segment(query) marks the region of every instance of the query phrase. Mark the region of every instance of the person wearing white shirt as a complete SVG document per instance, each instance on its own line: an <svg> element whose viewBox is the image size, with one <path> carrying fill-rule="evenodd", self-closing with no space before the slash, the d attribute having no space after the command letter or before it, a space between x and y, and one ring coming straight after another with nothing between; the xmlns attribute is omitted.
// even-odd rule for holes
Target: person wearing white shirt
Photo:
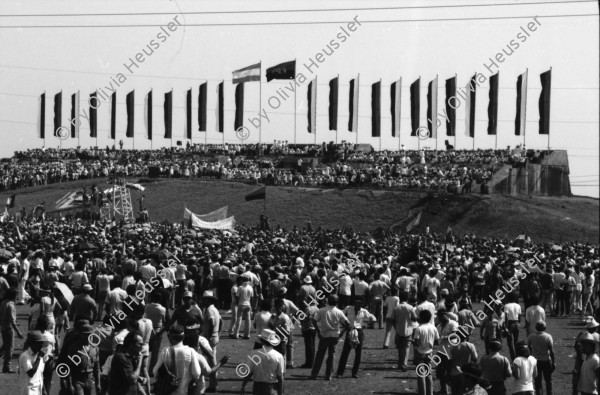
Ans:
<svg viewBox="0 0 600 395"><path fill-rule="evenodd" d="M20 395L42 395L43 381L43 373L45 366L44 358L46 352L42 349L44 344L44 337L40 331L33 331L28 334L28 341L29 347L19 356L19 381Z"/></svg>
<svg viewBox="0 0 600 395"><path fill-rule="evenodd" d="M396 331L395 341L398 351L398 357L399 361L398 368L403 371L407 371L408 357L410 346L410 341L417 318L414 307L408 304L409 296L408 292L401 292L399 297L400 303L395 308L393 312L393 319L395 326L395 333Z"/></svg>
<svg viewBox="0 0 600 395"><path fill-rule="evenodd" d="M507 322L506 327L508 332L507 337L507 341L510 355L513 360L516 358L516 346L518 342L519 334L519 329L521 314L521 306L514 300L516 299L515 295L511 293L512 294L508 294L506 298L508 303L504 307L504 311Z"/></svg>
<svg viewBox="0 0 600 395"><path fill-rule="evenodd" d="M350 329L346 335L342 352L339 362L337 371L336 378L342 378L350 351L354 345L355 353L355 357L352 370L352 378L358 378L358 371L360 366L362 351L362 347L364 343L364 338L363 325L376 319L377 318L362 307L363 303L359 298L355 302L354 307L349 306L344 309L344 315L347 317L350 324Z"/></svg>
<svg viewBox="0 0 600 395"><path fill-rule="evenodd" d="M440 337L440 343L443 349L450 348L452 345L449 340L449 336L457 331L459 327L458 323L455 321L450 319L446 308L442 307L437 312L439 324L436 329ZM437 374L440 381L441 393L447 393L448 373L448 366L449 362L448 355L439 352L440 361L436 368Z"/></svg>
<svg viewBox="0 0 600 395"><path fill-rule="evenodd" d="M530 350L526 343L522 341L517 346L517 356L514 360L512 366L512 372L515 379L513 390L515 394L533 394L535 390L533 381L537 374L537 361L534 357L530 355Z"/></svg>
<svg viewBox="0 0 600 395"><path fill-rule="evenodd" d="M398 295L397 297L398 292L396 288L391 289L391 295L387 296L384 302L384 310L386 311L385 320L386 327L385 328L385 332L383 348L388 349L392 337L392 333L394 328L394 311L396 307L400 302Z"/></svg>
<svg viewBox="0 0 600 395"><path fill-rule="evenodd" d="M160 367L164 364L169 367L171 366L171 361L174 360L176 369L174 373L179 379L179 387L170 395L187 395L190 382L200 379L201 371L196 352L190 347L183 345L184 331L183 327L174 324L169 330L169 340L172 346L163 349L159 355L158 360L153 370L154 377L157 377Z"/></svg>
<svg viewBox="0 0 600 395"><path fill-rule="evenodd" d="M432 325L433 316L429 310L423 310L419 312L419 326L413 330L414 356L414 362L417 366L423 364L430 366L431 362L431 358L430 357L433 352L433 347L435 343L439 341L439 334L433 323ZM423 377L419 374L418 381L418 394L433 394L433 379L431 373L430 373Z"/></svg>
<svg viewBox="0 0 600 395"><path fill-rule="evenodd" d="M435 311L436 313L435 305L432 303L426 300L427 295L425 293L421 292L417 295L418 299L418 305L416 306L415 313L419 318L420 316L421 311L426 310L430 312L431 316L430 320L430 324L434 325Z"/></svg>

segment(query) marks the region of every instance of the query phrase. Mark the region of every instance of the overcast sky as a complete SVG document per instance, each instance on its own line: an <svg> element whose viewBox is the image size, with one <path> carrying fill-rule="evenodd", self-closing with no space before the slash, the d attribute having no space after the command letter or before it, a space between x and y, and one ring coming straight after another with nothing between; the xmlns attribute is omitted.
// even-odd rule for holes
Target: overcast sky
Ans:
<svg viewBox="0 0 600 395"><path fill-rule="evenodd" d="M360 73L360 88L358 141L378 148L417 147L418 139L410 136L409 84L421 76L421 125L426 126L427 84L438 75L438 113L443 114L444 82L456 74L458 88L464 88L473 73L481 73L482 85L477 87L475 148L490 148L523 143L523 137L514 136L516 78L528 69L526 144L527 148L547 148L548 137L538 135L539 74L552 68L550 148L569 150L573 193L598 197L599 149L599 22L597 1L562 2L457 0L402 1L226 1L144 0L140 1L1 1L0 6L0 157L10 157L15 150L60 144L53 134L53 94L63 90L63 125L69 126L70 94L81 91L81 113L88 110L87 98L91 92L113 86L117 89L117 140L124 139L126 149L168 146L184 139L185 92L191 88L193 100L193 142L240 142L233 129L234 99L231 71L262 61L262 81L245 84L245 124L251 131L246 143L259 141L259 131L248 121L259 112L259 88L262 84L262 107L270 121L263 120L261 136L263 143L277 139L307 143L315 141L315 134L307 134L307 82L318 77L316 141L356 141L356 134L347 132L349 81ZM298 71L307 79L296 87L296 98L289 90L289 81L266 82L265 68L296 58ZM499 71L498 137L487 136L487 112L490 75ZM402 77L400 139L391 137L390 84ZM381 140L371 137L371 84L382 79ZM340 75L338 132L328 130L328 81ZM197 115L198 85L208 80L208 133L198 132ZM173 140L163 139L163 97L169 90L174 89ZM99 146L113 145L109 137L110 103L101 99L98 111ZM216 84L225 80L225 135L215 133ZM125 139L125 94L135 89L135 139ZM144 124L144 97L151 88L154 96L154 142L147 140ZM473 140L465 136L465 102L458 105L456 148L472 148ZM46 91L46 141L37 137L38 97ZM80 146L97 145L89 136L89 123L82 117ZM443 149L445 137L445 119L440 115L438 146ZM149 45L154 51L132 66L132 60ZM503 62L486 69L504 48ZM306 68L322 50L322 63ZM422 141L420 146L436 147L435 140ZM75 147L77 142L67 138L62 146ZM277 91L289 92L289 99L278 96ZM267 10L290 10L286 12L258 13ZM475 6L495 3L506 6ZM83 26L43 28L38 26ZM294 129L294 102L296 106L296 120Z"/></svg>

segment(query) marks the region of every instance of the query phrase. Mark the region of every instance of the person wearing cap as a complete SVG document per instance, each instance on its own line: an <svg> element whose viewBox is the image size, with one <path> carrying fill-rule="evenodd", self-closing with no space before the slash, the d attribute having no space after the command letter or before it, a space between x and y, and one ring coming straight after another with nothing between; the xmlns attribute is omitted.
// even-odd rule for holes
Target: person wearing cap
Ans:
<svg viewBox="0 0 600 395"><path fill-rule="evenodd" d="M201 330L202 337L208 340L208 342L211 348L211 354L206 356L209 366L213 369L217 364L217 346L219 342L219 335L222 324L222 320L219 311L215 306L218 302L218 300L212 291L208 290L203 292L202 299L203 313L204 319ZM209 377L209 386L207 391L216 392L218 383L216 370Z"/></svg>
<svg viewBox="0 0 600 395"><path fill-rule="evenodd" d="M512 375L511 363L507 358L500 354L502 347L501 341L497 339L494 339L489 342L489 354L481 356L480 363L482 371L482 377L489 381L491 386L487 391L489 395L505 395L506 393L505 380Z"/></svg>
<svg viewBox="0 0 600 395"><path fill-rule="evenodd" d="M93 293L93 287L89 284L84 284L81 289L81 293L74 296L73 301L70 307L70 316L74 318L79 317L86 318L93 322L97 315L98 314L97 305L93 298L91 296Z"/></svg>
<svg viewBox="0 0 600 395"><path fill-rule="evenodd" d="M21 340L23 336L17 325L16 310L15 303L17 296L17 290L10 288L6 293L4 298L0 304L0 330L2 337L2 348L0 348L0 354L4 353L3 373L15 373L10 366L12 355L14 348L14 334L16 333Z"/></svg>
<svg viewBox="0 0 600 395"><path fill-rule="evenodd" d="M193 294L189 291L185 291L182 296L183 304L175 309L169 321L167 327L171 327L172 325L176 323L181 326L185 326L185 323L191 318L195 319L200 322L203 322L203 317L201 309L193 302Z"/></svg>
<svg viewBox="0 0 600 395"><path fill-rule="evenodd" d="M317 334L319 337L319 343L314 363L311 372L310 379L315 380L320 370L326 353L328 354L326 365L325 379L330 381L333 367L335 351L340 335L340 328L349 328L349 321L342 311L337 308L338 299L337 295L329 295L327 299L328 305L320 309L315 313L314 320L316 324Z"/></svg>
<svg viewBox="0 0 600 395"><path fill-rule="evenodd" d="M241 394L245 395L245 387L250 380L253 379L253 395L272 395L275 391L279 395L283 395L284 389L285 357L273 348L280 344L281 338L272 330L264 328L258 337L262 344L262 349L254 351L247 357L253 362L249 364L249 374L243 378L241 390Z"/></svg>
<svg viewBox="0 0 600 395"><path fill-rule="evenodd" d="M76 395L91 394L95 387L96 393L100 393L100 381L99 352L97 346L90 344L90 335L94 333L94 329L90 324L85 324L78 330L78 338L74 342L64 345L68 347L67 353L69 356L78 355L79 359L77 364L74 359L70 358L70 373L66 378L68 387L73 389L72 393Z"/></svg>
<svg viewBox="0 0 600 395"><path fill-rule="evenodd" d="M199 379L202 373L194 350L190 347L183 345L184 333L184 327L177 325L173 325L169 330L168 336L171 346L163 349L159 355L158 361L154 368L154 377L157 377L160 367L164 364L172 370L170 361L175 360L175 371L172 371L179 379L180 384L176 391L170 395L187 395L190 382Z"/></svg>
<svg viewBox="0 0 600 395"><path fill-rule="evenodd" d="M590 334L586 334L579 339L582 351L586 357L580 368L579 375L578 389L582 395L590 395L598 393L600 372L600 359L596 351L596 340Z"/></svg>
<svg viewBox="0 0 600 395"><path fill-rule="evenodd" d="M448 371L447 379L453 395L461 393L462 386L461 373L459 370L460 367L473 362L477 362L478 355L474 344L468 341L468 335L465 331L464 328L454 330L454 335L461 341L456 345L452 346L448 351L449 356Z"/></svg>
<svg viewBox="0 0 600 395"><path fill-rule="evenodd" d="M553 339L551 335L546 332L546 323L543 321L538 321L535 326L536 332L529 335L527 339L527 343L532 351L532 355L537 361L538 374L535 378L534 383L536 394L542 394L542 379L544 379L546 386L546 393L550 395L552 394L552 374L556 367L555 362L555 358L553 348Z"/></svg>
<svg viewBox="0 0 600 395"><path fill-rule="evenodd" d="M254 296L254 289L251 283L251 280L245 272L241 277L242 279L242 283L238 288L236 295L238 302L238 310L236 322L233 331L233 337L238 338L240 337L239 333L242 320L245 320L244 335L244 339L249 339L252 304L252 299Z"/></svg>
<svg viewBox="0 0 600 395"><path fill-rule="evenodd" d="M584 355L582 351L582 345L580 341L583 338L592 338L595 342L597 347L600 343L600 335L598 332L600 325L594 318L590 316L586 324L585 328L586 330L579 333L575 341L574 347L576 351L575 364L573 371L573 378L572 382L573 386L573 394L577 395L580 373L582 364L585 359Z"/></svg>
<svg viewBox="0 0 600 395"><path fill-rule="evenodd" d="M43 391L43 374L45 365L44 358L46 354L44 337L40 331L33 331L28 334L26 343L28 345L26 349L19 357L19 386L21 394L32 395L42 395Z"/></svg>

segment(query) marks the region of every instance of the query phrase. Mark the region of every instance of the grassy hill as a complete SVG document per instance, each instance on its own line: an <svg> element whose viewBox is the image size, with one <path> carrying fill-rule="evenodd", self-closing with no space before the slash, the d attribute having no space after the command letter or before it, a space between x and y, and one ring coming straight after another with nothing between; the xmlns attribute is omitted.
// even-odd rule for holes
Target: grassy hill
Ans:
<svg viewBox="0 0 600 395"><path fill-rule="evenodd" d="M279 224L284 227L303 226L310 220L314 226L333 228L348 226L358 230L373 230L380 226L385 228L394 224L405 224L410 209L415 213L423 209L421 227L428 226L435 232L445 232L448 226L452 226L455 234L470 233L511 238L523 233L530 235L534 241L577 241L598 244L600 236L599 229L599 199L580 197L563 198L535 197L509 197L498 195L456 195L431 197L424 193L353 190L332 190L280 187L268 187L265 213L270 219L271 226ZM144 195L144 205L149 209L151 221L182 221L184 204L194 212L200 214L207 213L225 205L229 206L229 215L234 215L238 224L254 225L263 211L263 200L246 202L244 196L258 187L254 185L211 181L162 180L146 184L146 192L132 191L132 201L137 213L140 196ZM29 213L35 205L45 202L48 211L54 209L54 203L68 192L95 184L103 189L109 187L105 180L87 180L26 189L17 191L16 208L26 207ZM0 193L0 201L5 201L11 193Z"/></svg>

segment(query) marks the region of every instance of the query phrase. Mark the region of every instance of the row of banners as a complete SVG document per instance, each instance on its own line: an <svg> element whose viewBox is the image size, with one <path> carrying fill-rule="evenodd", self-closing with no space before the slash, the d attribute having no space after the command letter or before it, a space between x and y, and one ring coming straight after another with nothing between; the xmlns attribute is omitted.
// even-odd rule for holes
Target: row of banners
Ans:
<svg viewBox="0 0 600 395"><path fill-rule="evenodd" d="M456 110L463 102L466 112L465 136L475 138L475 107L477 87L488 78L476 73L470 78L466 88L457 90L457 76L445 80L445 108L446 136L456 136ZM261 62L233 72L232 81L235 86L235 113L234 130L244 127L244 83L256 81L261 83ZM81 123L80 100L79 92L71 95L70 131L62 125L62 91L54 95L54 136L59 137L70 132L70 138L79 138L79 127ZM108 94L102 90L89 94L89 113L85 111L83 117L89 121L90 137L97 138L97 110L101 100L110 101L110 139L116 139L116 107L117 93ZM525 134L528 71L516 78L516 112L514 133L518 136ZM550 112L551 69L540 75L542 88L539 100L539 134L549 134ZM428 83L427 96L427 132L430 138L437 138L438 118L438 77ZM488 135L497 135L498 93L499 72L489 78ZM391 136L395 137L400 135L400 110L402 77L390 85ZM381 137L381 80L371 85L371 137ZM420 100L421 81L419 77L410 86L410 98L411 136L417 136L420 132ZM358 133L359 76L350 81L348 131ZM339 76L329 81L329 130L338 130ZM289 79L306 78L301 74L296 75L296 62L292 60L267 69L267 82L276 79ZM208 81L199 85L197 119L199 132L207 132L207 101ZM307 91L308 111L308 133L316 133L316 102L317 82L316 78L309 83ZM216 120L215 131L224 134L224 81L216 85ZM172 138L173 104L173 90L164 94L164 138ZM126 107L127 117L126 138L134 138L135 90L126 95ZM147 138L153 140L153 91L145 95L144 116ZM186 91L185 137L192 139L192 88ZM40 139L45 137L45 109L46 93L40 95L38 125ZM261 104L262 112L262 98L258 98Z"/></svg>

